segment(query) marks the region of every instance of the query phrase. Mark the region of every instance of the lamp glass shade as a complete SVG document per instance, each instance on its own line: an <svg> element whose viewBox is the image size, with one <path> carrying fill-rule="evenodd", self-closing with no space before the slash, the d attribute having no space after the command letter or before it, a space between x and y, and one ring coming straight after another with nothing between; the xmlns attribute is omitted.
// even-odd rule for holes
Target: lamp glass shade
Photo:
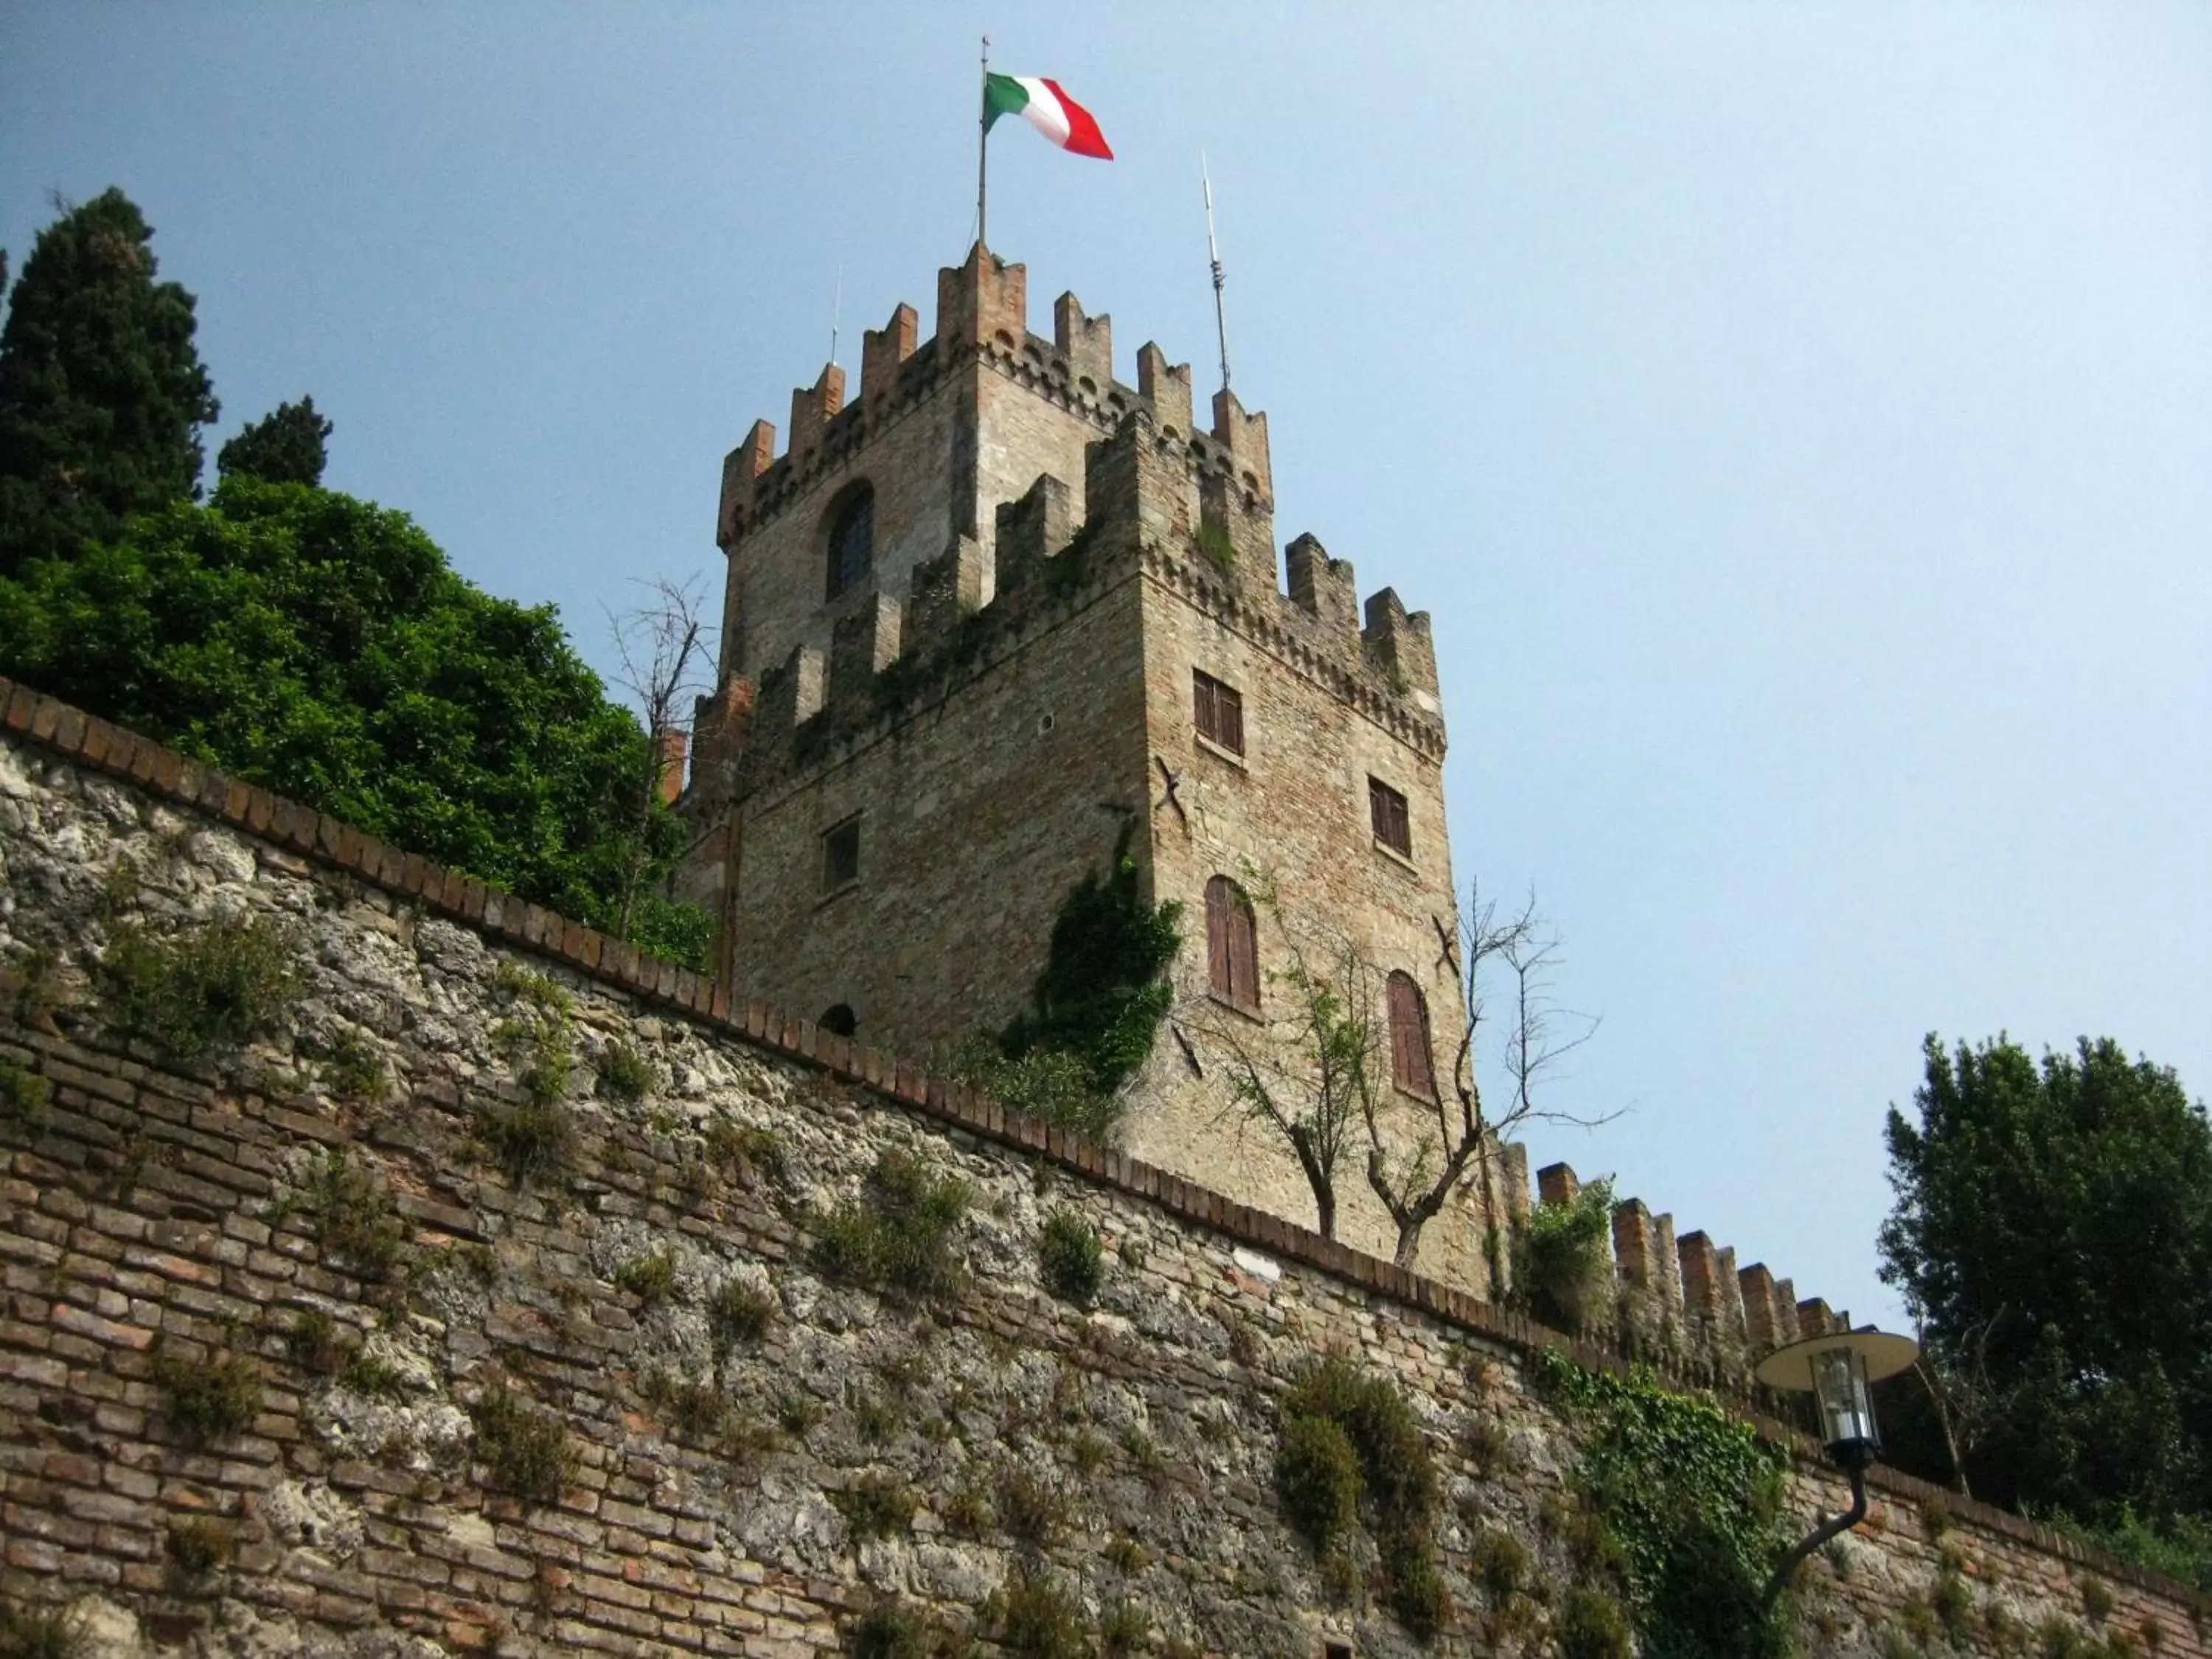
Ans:
<svg viewBox="0 0 2212 1659"><path fill-rule="evenodd" d="M1866 1364L1861 1354L1852 1346L1841 1346L1810 1355L1811 1376L1823 1426L1823 1438L1832 1451L1845 1446L1875 1451L1880 1445Z"/></svg>

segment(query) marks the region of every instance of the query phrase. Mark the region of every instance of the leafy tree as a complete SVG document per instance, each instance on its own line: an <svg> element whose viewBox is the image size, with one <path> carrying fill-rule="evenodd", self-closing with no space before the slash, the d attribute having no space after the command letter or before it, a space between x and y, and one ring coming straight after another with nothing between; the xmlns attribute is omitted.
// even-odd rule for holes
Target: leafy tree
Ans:
<svg viewBox="0 0 2212 1659"><path fill-rule="evenodd" d="M28 564L0 584L0 671L222 768L341 817L386 840L603 927L613 923L641 842L653 872L665 873L684 841L681 826L664 807L639 824L635 802L654 762L646 734L574 653L551 607L527 608L487 595L452 570L441 551L405 516L334 492L233 476L205 507L181 502L132 521L119 542ZM702 965L707 927L698 913L660 901L630 931L639 945Z"/></svg>
<svg viewBox="0 0 2212 1659"><path fill-rule="evenodd" d="M112 187L86 204L68 209L40 234L15 284L0 342L0 575L35 556L73 555L91 541L112 539L130 514L196 496L204 458L198 430L217 416L218 404L194 346L195 301L179 284L156 282L150 228L129 198Z"/></svg>
<svg viewBox="0 0 2212 1659"><path fill-rule="evenodd" d="M1915 1121L1893 1109L1887 1133L1898 1203L1880 1233L1884 1278L1900 1289L1921 1328L1929 1379L1953 1455L1975 1493L2000 1503L2063 1510L2089 1525L2165 1522L2212 1508L2212 1126L2171 1070L2129 1057L2113 1041L2081 1039L2073 1054L2046 1053L2039 1064L2006 1037L1950 1054L1930 1035Z"/></svg>
<svg viewBox="0 0 2212 1659"><path fill-rule="evenodd" d="M311 396L296 403L282 403L275 411L248 426L222 446L216 461L220 477L250 477L270 483L292 483L319 487L326 461L326 442L334 425L316 410Z"/></svg>

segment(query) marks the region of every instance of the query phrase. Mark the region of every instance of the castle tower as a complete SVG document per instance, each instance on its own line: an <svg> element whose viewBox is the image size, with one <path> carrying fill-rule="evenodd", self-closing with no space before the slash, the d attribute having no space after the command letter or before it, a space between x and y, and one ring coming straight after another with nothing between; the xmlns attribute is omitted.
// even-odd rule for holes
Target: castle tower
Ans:
<svg viewBox="0 0 2212 1659"><path fill-rule="evenodd" d="M933 331L905 305L866 338L857 396L834 364L793 396L785 450L763 421L725 462L717 533L729 562L718 691L702 702L683 808L696 832L677 890L720 918L717 972L739 989L895 1049L921 1053L1005 1024L1024 1007L1068 892L1109 864L1125 831L1152 897L1183 902L1185 944L1173 971L1178 1007L1136 1084L1123 1138L1130 1151L1279 1214L1311 1219L1310 1193L1287 1146L1225 1111L1227 1078L1206 1030L1269 1043L1292 945L1343 940L1389 978L1373 988L1402 1021L1426 1018L1429 1087L1448 1091L1463 1025L1452 939L1456 909L1441 787L1445 741L1429 621L1385 589L1360 604L1351 565L1302 535L1277 559L1267 418L1217 393L1207 431L1194 426L1190 370L1145 345L1133 387L1115 379L1109 321L1060 296L1049 340L1028 331L1024 270L980 248L940 276ZM1340 1237L1389 1255L1394 1235L1365 1186L1364 1141L1339 1166ZM1480 1229L1449 1211L1424 1237L1422 1265L1472 1279ZM1393 1108L1417 1133L1425 1112L1419 1061L1399 1060Z"/></svg>

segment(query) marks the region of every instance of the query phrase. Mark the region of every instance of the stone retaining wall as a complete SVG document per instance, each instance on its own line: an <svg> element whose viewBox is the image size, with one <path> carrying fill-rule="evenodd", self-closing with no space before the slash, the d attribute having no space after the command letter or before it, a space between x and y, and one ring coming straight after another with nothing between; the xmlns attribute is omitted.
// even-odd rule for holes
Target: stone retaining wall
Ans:
<svg viewBox="0 0 2212 1659"><path fill-rule="evenodd" d="M1529 1352L1566 1339L1110 1152L1075 1144L763 1007L732 1010L702 982L27 692L0 684L0 1593L14 1610L72 1607L92 1654L836 1654L872 1601L890 1594L964 1626L1028 1565L1077 1603L1092 1632L1139 1609L1153 1653L1285 1656L1421 1652L1358 1579L1326 1583L1273 1496L1275 1401L1316 1354L1344 1352L1403 1387L1443 1474L1439 1562L1462 1614L1427 1652L1542 1652L1575 1563L1555 1522L1575 1440L1530 1385ZM1999 1652L1995 1604L2027 1626L2052 1617L2203 1659L2206 1602L2010 1517L1954 1500L1948 1534L1933 1538L1922 1484L1877 1470L1877 1512L1848 1555L1808 1571L1806 1652L1881 1654L1949 1550L1978 1615L1955 1651ZM190 1064L108 1024L98 965L120 932L256 917L283 939L300 994L265 1036ZM952 1240L968 1282L950 1299L910 1306L827 1277L814 1265L825 1218L857 1203L886 1152L966 1182L972 1201ZM1056 1298L1041 1282L1039 1237L1064 1209L1103 1241L1103 1284L1087 1309ZM1498 1620L1468 1566L1483 1528L1522 1539L1548 1596ZM572 1132L569 1152L520 1182L501 1164L499 1125L551 1122ZM1798 1457L1790 1503L1805 1516L1842 1498L1802 1442L1767 1424ZM191 1433L228 1378L246 1420ZM498 1401L514 1422L558 1425L537 1471Z"/></svg>

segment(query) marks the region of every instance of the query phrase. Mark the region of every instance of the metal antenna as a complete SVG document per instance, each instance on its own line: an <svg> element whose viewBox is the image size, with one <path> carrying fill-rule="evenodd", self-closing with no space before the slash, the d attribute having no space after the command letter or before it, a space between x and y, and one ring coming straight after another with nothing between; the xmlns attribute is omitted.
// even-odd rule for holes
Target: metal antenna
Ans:
<svg viewBox="0 0 2212 1659"><path fill-rule="evenodd" d="M842 264L836 267L833 295L833 320L830 351L830 362L833 366L837 362L842 306Z"/></svg>
<svg viewBox="0 0 2212 1659"><path fill-rule="evenodd" d="M1225 279L1224 265L1218 253L1215 234L1213 203L1205 154L1201 149L1201 175L1206 216L1208 247L1217 316L1217 328L1220 356L1221 383L1225 392L1231 386L1231 369L1226 339L1224 293Z"/></svg>

